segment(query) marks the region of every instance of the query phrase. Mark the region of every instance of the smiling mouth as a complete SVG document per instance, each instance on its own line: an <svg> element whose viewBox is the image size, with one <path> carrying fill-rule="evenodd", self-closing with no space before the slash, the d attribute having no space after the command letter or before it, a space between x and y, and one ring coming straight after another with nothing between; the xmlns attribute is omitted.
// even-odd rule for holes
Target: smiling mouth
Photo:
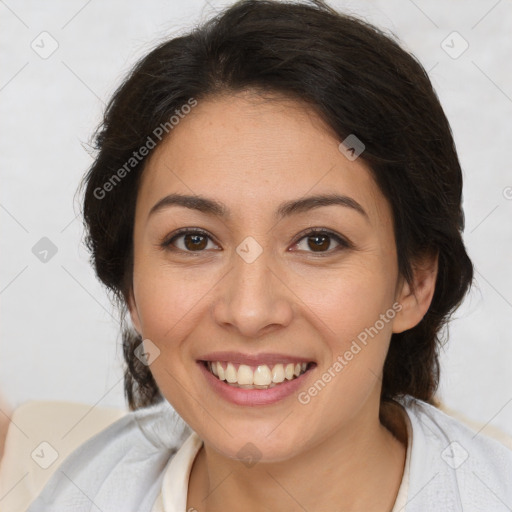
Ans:
<svg viewBox="0 0 512 512"><path fill-rule="evenodd" d="M203 361L203 363L210 373L220 380L233 387L248 389L268 389L296 379L317 365L313 362L307 363L279 363L271 365L266 364L254 366L229 362L211 361Z"/></svg>

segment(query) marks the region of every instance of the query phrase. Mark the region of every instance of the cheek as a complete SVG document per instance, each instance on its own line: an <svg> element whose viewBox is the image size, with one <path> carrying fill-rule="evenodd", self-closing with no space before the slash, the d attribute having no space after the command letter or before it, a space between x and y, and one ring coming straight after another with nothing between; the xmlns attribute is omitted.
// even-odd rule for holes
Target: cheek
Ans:
<svg viewBox="0 0 512 512"><path fill-rule="evenodd" d="M384 269L380 263L373 265L352 265L329 272L320 270L303 278L295 279L294 285L294 291L317 319L316 323L325 334L326 338L331 340L333 346L339 345L342 349L347 341L357 337L359 333L372 326L393 304L395 283L393 268ZM390 331L391 327L387 323L384 330L379 324L380 330Z"/></svg>
<svg viewBox="0 0 512 512"><path fill-rule="evenodd" d="M345 414L358 409L361 403L365 402L379 380L387 353L392 330L392 321L396 313L392 306L394 302L394 274L392 264L384 272L382 260L371 265L353 265L322 279L320 274L303 282L297 293L308 307L310 320L316 327L323 341L323 349L318 352L322 355L317 376L322 382L313 383L311 388L303 390L305 394L301 395L301 404L310 403L309 412L317 408L332 407L340 411L338 421L345 421Z"/></svg>
<svg viewBox="0 0 512 512"><path fill-rule="evenodd" d="M315 381L302 391L298 398L300 403L311 417L320 416L322 411L331 410L330 420L325 422L324 428L328 430L346 422L366 401L378 384L388 349L392 330L392 322L396 312L394 308L394 275L390 267L386 274L377 264L370 272L367 267L348 270L331 275L329 279L324 280L317 278L313 287L311 279L296 291L307 306L304 310L319 333L324 346L318 353L323 354Z"/></svg>
<svg viewBox="0 0 512 512"><path fill-rule="evenodd" d="M140 265L134 269L134 293L142 329L143 338L148 339L158 347L159 355L151 365L151 372L159 388L182 417L189 421L190 411L194 411L194 403L189 400L189 392L183 393L183 388L190 389L189 374L193 363L187 355L188 347L187 341L198 317L205 314L205 295L212 284L206 279L187 279L183 272L179 272L160 262L151 262L146 261L144 265Z"/></svg>
<svg viewBox="0 0 512 512"><path fill-rule="evenodd" d="M193 278L191 272L183 272L159 262L147 260L134 268L134 294L143 331L143 335L149 338L153 337L157 340L163 341L169 336L174 337L187 322L187 318L193 316L211 285L210 281L202 279L198 276Z"/></svg>

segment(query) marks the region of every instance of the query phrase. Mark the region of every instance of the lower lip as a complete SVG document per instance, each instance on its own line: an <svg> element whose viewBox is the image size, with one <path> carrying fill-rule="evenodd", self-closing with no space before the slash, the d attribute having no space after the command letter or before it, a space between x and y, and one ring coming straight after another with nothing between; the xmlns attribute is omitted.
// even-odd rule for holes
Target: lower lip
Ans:
<svg viewBox="0 0 512 512"><path fill-rule="evenodd" d="M199 361L198 363L201 370L207 381L218 394L224 399L237 405L247 406L268 405L278 402L288 397L296 392L304 383L312 368L308 369L305 373L292 380L284 382L268 389L247 389L234 387L219 379L208 370L203 362Z"/></svg>

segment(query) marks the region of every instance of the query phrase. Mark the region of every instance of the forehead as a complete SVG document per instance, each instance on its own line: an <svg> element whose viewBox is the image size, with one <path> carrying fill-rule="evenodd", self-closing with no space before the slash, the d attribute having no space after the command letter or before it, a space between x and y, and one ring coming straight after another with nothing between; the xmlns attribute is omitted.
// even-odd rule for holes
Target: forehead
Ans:
<svg viewBox="0 0 512 512"><path fill-rule="evenodd" d="M172 129L169 136L156 148L146 164L140 185L136 210L149 212L152 206L167 194L178 193L211 197L227 205L236 216L245 212L253 214L273 211L278 203L310 195L336 193L349 196L361 204L374 221L389 214L389 209L368 168L361 158L351 162L339 149L340 141L325 123L304 103L277 97L268 100L249 93L218 97L202 101Z"/></svg>

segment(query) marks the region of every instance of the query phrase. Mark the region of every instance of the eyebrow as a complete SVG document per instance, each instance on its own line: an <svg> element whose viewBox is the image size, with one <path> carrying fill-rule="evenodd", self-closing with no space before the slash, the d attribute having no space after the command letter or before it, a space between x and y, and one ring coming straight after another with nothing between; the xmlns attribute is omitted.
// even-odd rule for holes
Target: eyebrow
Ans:
<svg viewBox="0 0 512 512"><path fill-rule="evenodd" d="M288 217L292 215L306 212L316 208L334 205L337 205L350 208L356 211L369 221L369 216L362 206L355 200L349 196L336 194L321 194L288 201L281 204L276 211L276 217L281 218ZM173 206L179 206L198 211L208 215L216 216L223 219L229 220L231 216L229 209L222 203L206 197L198 195L186 195L173 193L162 198L151 208L148 217L160 211Z"/></svg>

